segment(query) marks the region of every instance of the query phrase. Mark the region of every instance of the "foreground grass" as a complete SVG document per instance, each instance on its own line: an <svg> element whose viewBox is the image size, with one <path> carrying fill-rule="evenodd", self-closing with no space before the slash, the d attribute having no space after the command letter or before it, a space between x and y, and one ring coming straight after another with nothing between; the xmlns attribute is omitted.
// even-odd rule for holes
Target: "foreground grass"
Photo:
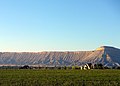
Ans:
<svg viewBox="0 0 120 86"><path fill-rule="evenodd" d="M79 70L0 70L0 86L120 86L120 70L81 70L83 71Z"/></svg>

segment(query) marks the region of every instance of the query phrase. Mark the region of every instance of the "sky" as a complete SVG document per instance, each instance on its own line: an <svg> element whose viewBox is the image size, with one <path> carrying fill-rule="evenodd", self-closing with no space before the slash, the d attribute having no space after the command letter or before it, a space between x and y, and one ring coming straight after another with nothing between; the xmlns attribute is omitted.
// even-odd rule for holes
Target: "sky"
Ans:
<svg viewBox="0 0 120 86"><path fill-rule="evenodd" d="M52 51L74 51L89 50L93 50L101 46L111 46L120 48L120 0L0 0L0 52L31 52Z"/></svg>

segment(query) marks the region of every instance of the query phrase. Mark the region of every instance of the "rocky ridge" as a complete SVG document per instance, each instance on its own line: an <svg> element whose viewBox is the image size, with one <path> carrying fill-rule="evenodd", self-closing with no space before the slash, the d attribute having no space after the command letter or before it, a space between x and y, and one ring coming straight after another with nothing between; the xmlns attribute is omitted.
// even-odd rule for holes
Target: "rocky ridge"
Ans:
<svg viewBox="0 0 120 86"><path fill-rule="evenodd" d="M120 49L112 47L107 46L103 46L101 47L100 47L93 51L85 51L69 52L0 52L0 65L32 65L49 66L66 66L79 65L83 65L87 63L101 63L106 66L120 66Z"/></svg>

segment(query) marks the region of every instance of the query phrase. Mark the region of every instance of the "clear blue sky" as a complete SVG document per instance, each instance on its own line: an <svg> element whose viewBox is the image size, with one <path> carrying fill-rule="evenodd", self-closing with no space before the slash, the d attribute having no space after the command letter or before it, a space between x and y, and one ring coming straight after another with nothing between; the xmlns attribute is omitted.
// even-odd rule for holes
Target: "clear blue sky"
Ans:
<svg viewBox="0 0 120 86"><path fill-rule="evenodd" d="M64 50L62 51L81 50L92 50L100 46L104 45L108 45L118 47L120 48L120 0L0 0L0 51L55 51L55 50L59 51Z"/></svg>

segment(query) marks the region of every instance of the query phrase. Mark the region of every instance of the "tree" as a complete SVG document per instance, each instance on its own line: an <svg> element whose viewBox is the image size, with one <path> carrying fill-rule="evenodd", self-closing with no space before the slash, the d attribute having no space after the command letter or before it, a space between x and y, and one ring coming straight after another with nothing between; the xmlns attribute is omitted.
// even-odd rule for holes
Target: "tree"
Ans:
<svg viewBox="0 0 120 86"><path fill-rule="evenodd" d="M94 65L95 69L104 69L103 65L100 63L98 64L96 64Z"/></svg>
<svg viewBox="0 0 120 86"><path fill-rule="evenodd" d="M22 66L24 67L20 67L20 69L32 69L27 65Z"/></svg>

